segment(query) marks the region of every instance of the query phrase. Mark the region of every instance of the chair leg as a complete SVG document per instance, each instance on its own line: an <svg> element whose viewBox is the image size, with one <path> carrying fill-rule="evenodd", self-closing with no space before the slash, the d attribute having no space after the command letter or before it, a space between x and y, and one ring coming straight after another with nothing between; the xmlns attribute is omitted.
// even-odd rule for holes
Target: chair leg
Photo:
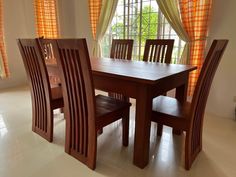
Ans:
<svg viewBox="0 0 236 177"><path fill-rule="evenodd" d="M92 136L90 140L89 139L90 143L87 143L91 145L89 146L88 147L88 152L87 161L86 163L89 168L93 170L96 168L97 151L97 136ZM96 132L95 133L96 135Z"/></svg>
<svg viewBox="0 0 236 177"><path fill-rule="evenodd" d="M129 142L129 109L127 109L123 115L122 122L122 132L123 130L122 134L123 138L122 136L123 146L128 146Z"/></svg>
<svg viewBox="0 0 236 177"><path fill-rule="evenodd" d="M202 136L200 133L200 137L198 137L190 135L189 131L186 131L185 149L185 168L186 170L190 170L191 167L194 161L200 152L201 152L202 148ZM197 139L192 139L195 138ZM197 133L199 133L198 131ZM193 142L195 143L192 143Z"/></svg>
<svg viewBox="0 0 236 177"><path fill-rule="evenodd" d="M190 170L192 162L191 161L191 140L189 136L190 136L188 131L186 131L185 146L185 168L186 170Z"/></svg>
<svg viewBox="0 0 236 177"><path fill-rule="evenodd" d="M162 134L163 128L163 124L159 124L158 122L157 132L157 136L161 136Z"/></svg>

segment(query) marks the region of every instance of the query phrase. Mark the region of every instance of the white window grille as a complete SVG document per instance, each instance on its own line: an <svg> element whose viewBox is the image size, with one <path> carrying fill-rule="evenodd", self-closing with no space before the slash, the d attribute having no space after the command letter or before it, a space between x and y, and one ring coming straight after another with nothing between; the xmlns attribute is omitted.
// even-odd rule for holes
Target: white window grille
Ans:
<svg viewBox="0 0 236 177"><path fill-rule="evenodd" d="M174 47L172 55L172 63L176 63L181 56L184 46L184 42L180 40L178 36L163 15L158 7L156 0L119 0L115 15L110 26L109 27L103 39L102 44L102 49L103 57L109 57L112 39L134 39L134 44L132 56L132 60L142 60L143 56L145 43L146 39L175 39Z"/></svg>

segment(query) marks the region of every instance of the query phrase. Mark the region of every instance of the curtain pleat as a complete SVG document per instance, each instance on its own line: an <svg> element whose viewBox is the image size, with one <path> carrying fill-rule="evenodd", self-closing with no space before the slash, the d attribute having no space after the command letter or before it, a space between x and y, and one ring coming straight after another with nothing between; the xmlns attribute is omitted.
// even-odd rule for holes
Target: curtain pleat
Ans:
<svg viewBox="0 0 236 177"><path fill-rule="evenodd" d="M96 31L97 27L100 14L101 10L102 0L89 0L89 9L90 21L92 32L93 38L95 41L96 37Z"/></svg>
<svg viewBox="0 0 236 177"><path fill-rule="evenodd" d="M179 9L179 1L177 0L171 0L165 1L161 0L157 0L157 3L161 11L164 15L165 17L168 21L171 26L175 31L177 35L178 35L180 39L186 42L184 48L182 55L182 57L180 58L178 63L184 64L188 64L189 63L190 55L190 49L189 40L190 42L189 36L185 29L181 20L181 17Z"/></svg>
<svg viewBox="0 0 236 177"><path fill-rule="evenodd" d="M200 73L201 68L204 61L205 52L206 44L206 39L208 34L209 22L210 15L212 4L212 0L179 0L180 13L184 28L188 34L190 41L189 40L190 50L190 54L189 65L193 65L198 67L198 69L190 73L189 83L189 87L188 91L189 95L192 95L194 91L195 86Z"/></svg>

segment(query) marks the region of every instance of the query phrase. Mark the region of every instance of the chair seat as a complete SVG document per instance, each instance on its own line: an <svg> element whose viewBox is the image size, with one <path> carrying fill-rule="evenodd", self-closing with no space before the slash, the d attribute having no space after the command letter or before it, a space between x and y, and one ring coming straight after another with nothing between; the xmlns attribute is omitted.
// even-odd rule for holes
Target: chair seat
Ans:
<svg viewBox="0 0 236 177"><path fill-rule="evenodd" d="M97 95L96 98L96 124L97 130L98 130L123 117L121 116L124 115L124 112L128 112L127 111L131 105L131 103L119 100L109 97L101 95Z"/></svg>
<svg viewBox="0 0 236 177"><path fill-rule="evenodd" d="M119 100L109 97L101 95L97 95L96 98L96 117L102 117L109 116L109 114L114 113L112 112L123 110L121 109L129 108L131 105L131 103Z"/></svg>
<svg viewBox="0 0 236 177"><path fill-rule="evenodd" d="M163 124L169 126L173 126L173 124L183 130L185 130L187 127L187 122L186 120L190 111L190 105L192 105L188 102L183 103L185 104L181 104L177 99L165 96L159 96L154 99L153 98L152 117L152 121Z"/></svg>

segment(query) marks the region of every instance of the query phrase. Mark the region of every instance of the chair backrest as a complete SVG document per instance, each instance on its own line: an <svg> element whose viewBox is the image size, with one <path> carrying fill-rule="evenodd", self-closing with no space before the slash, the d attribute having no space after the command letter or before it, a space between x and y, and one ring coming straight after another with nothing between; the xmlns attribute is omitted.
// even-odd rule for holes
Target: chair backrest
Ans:
<svg viewBox="0 0 236 177"><path fill-rule="evenodd" d="M143 61L156 62L166 63L170 63L171 62L171 58L173 49L174 41L173 39L147 39L146 42L144 52Z"/></svg>
<svg viewBox="0 0 236 177"><path fill-rule="evenodd" d="M131 60L132 54L133 44L133 40L131 39L113 39L112 41L112 45L110 54L110 58L123 59Z"/></svg>
<svg viewBox="0 0 236 177"><path fill-rule="evenodd" d="M48 63L56 64L56 58L55 58L53 49L51 41L52 41L52 39L38 38L37 39L37 40L39 43L41 49L44 56L45 62Z"/></svg>
<svg viewBox="0 0 236 177"><path fill-rule="evenodd" d="M223 54L228 42L228 40L214 40L212 44L206 57L200 73L194 93L191 106L191 111L190 126L189 128L191 133L190 134L192 141L192 146L191 146L193 153L196 149L193 148L201 147L202 132L204 113L207 100L212 82L216 71Z"/></svg>
<svg viewBox="0 0 236 177"><path fill-rule="evenodd" d="M89 53L88 52L86 41L85 39L58 39L57 42L57 47L55 47L54 52L59 68L61 75L62 86L64 102L64 110L66 121L66 136L65 151L78 159L84 163L87 164L90 159L94 156L94 151L96 150L96 146L94 143L96 139L95 124L95 96L92 75Z"/></svg>
<svg viewBox="0 0 236 177"><path fill-rule="evenodd" d="M56 42L52 42L57 39L54 39L39 38L35 39L37 40L39 44L41 49L41 53L43 54L45 61L46 64L57 64L57 63L54 53L53 49L53 45L56 45ZM48 71L49 78L51 86L56 85L60 85L61 82L59 77L52 71L48 69L47 71Z"/></svg>
<svg viewBox="0 0 236 177"><path fill-rule="evenodd" d="M45 138L50 141L52 137L51 138L52 132L49 132L52 122L50 119L50 109L51 111L50 104L49 105L51 98L50 85L46 68L44 60L38 44L35 39L18 39L18 46L20 50L23 60L27 75L28 79L30 82L31 94L33 109L33 118L32 129L39 134Z"/></svg>

